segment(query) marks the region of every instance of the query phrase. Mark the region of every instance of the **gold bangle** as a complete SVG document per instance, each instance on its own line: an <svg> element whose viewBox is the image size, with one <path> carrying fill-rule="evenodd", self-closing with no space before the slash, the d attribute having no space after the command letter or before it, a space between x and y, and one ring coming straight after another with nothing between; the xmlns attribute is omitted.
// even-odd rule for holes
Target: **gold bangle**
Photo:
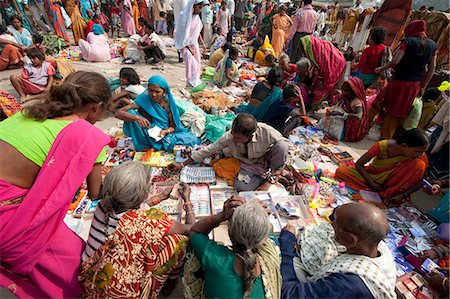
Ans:
<svg viewBox="0 0 450 299"><path fill-rule="evenodd" d="M444 290L447 291L448 289L447 285L446 287L446 281L447 283L448 279L446 276L442 281L442 283L441 283Z"/></svg>

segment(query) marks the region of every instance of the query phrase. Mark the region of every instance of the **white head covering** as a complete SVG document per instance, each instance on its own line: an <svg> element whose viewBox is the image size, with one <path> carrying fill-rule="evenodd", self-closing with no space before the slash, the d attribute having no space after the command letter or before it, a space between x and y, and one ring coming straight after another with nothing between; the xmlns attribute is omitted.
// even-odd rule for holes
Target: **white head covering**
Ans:
<svg viewBox="0 0 450 299"><path fill-rule="evenodd" d="M203 0L189 0L185 6L182 10L178 19L178 23L175 24L175 38L174 42L177 49L181 49L189 45L193 44L194 41L191 40L190 29L191 23L193 16L193 6L197 4L203 3ZM202 24L200 21L200 26ZM200 29L201 30L202 25Z"/></svg>
<svg viewBox="0 0 450 299"><path fill-rule="evenodd" d="M211 4L210 3L210 1L208 0L204 0L203 3L205 5Z"/></svg>

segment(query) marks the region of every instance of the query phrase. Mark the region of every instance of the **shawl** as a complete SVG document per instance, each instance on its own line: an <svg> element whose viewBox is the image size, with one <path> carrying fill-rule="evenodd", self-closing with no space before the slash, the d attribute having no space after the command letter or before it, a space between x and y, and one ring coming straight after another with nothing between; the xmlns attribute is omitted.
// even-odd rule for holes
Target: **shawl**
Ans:
<svg viewBox="0 0 450 299"><path fill-rule="evenodd" d="M334 235L334 230L330 223L325 222L321 224L307 228L300 236L299 241L301 261L294 264L294 268L301 266L302 270L307 269L311 272L312 276L305 278L309 281L316 281L335 273L352 273L359 276L372 294L376 299L387 298L396 298L395 291L395 282L391 283L384 272L376 262L375 259L360 255L353 255L345 253L345 247L335 242ZM381 243L378 248L381 253L389 254L389 249L385 252L386 246ZM392 263L394 267L393 259Z"/></svg>
<svg viewBox="0 0 450 299"><path fill-rule="evenodd" d="M179 50L189 45L194 44L199 41L192 40L192 37L198 36L203 26L201 21L200 24L196 30L195 34L190 34L190 29L193 16L193 7L195 4L202 3L202 0L189 0L181 12L178 21L175 25L175 40L174 38L175 47Z"/></svg>
<svg viewBox="0 0 450 299"><path fill-rule="evenodd" d="M136 98L136 103L147 113L152 116L152 123L157 126L161 128L169 128L169 117L167 113L164 108L150 98L147 91ZM187 132L188 130L181 124L180 119L180 114L177 108L177 106L172 94L169 86L166 80L161 76L153 76L149 78L148 83L150 85L154 84L159 86L165 90L169 105L172 115L175 126L175 132Z"/></svg>
<svg viewBox="0 0 450 299"><path fill-rule="evenodd" d="M406 38L411 37L427 37L426 32L426 28L427 26L426 21L422 20L417 20L410 22L410 24L404 29L405 36Z"/></svg>

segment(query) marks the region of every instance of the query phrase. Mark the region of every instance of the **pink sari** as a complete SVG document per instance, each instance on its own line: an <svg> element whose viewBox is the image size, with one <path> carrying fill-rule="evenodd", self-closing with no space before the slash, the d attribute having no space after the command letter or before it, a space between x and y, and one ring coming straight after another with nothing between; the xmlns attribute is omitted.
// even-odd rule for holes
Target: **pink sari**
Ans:
<svg viewBox="0 0 450 299"><path fill-rule="evenodd" d="M80 269L81 255L84 249L85 243L63 223L63 218L76 191L90 172L100 151L109 141L108 136L84 120L77 120L64 128L58 135L31 189L27 190L13 185L0 179L0 258L2 262L0 269L0 286L5 287L18 297L67 298L79 296L83 291L77 279Z"/></svg>
<svg viewBox="0 0 450 299"><path fill-rule="evenodd" d="M193 87L201 84L200 76L201 72L201 55L198 40L202 28L202 24L199 15L193 15L192 19L190 24L189 35L192 41L193 42L189 45L193 51L193 54L185 47L181 49L181 52L186 65L186 83Z"/></svg>
<svg viewBox="0 0 450 299"><path fill-rule="evenodd" d="M121 6L121 26L125 33L129 36L133 35L136 33L136 29L132 13L132 5L130 0L123 0Z"/></svg>

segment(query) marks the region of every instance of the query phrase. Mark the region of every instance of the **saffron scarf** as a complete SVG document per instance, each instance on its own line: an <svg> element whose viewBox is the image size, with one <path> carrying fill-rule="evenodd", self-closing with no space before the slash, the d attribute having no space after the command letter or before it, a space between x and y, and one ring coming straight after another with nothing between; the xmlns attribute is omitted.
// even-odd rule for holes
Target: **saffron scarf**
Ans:
<svg viewBox="0 0 450 299"><path fill-rule="evenodd" d="M77 120L67 126L58 134L38 175L30 190L19 188L4 181L0 182L0 216L2 220L0 224L1 241L0 246L0 256L2 263L0 270L0 285L6 288L19 297L49 297L54 298L75 297L81 294L81 287L76 279L80 266L80 258L85 246L84 241L75 234L64 224L63 220L71 201L77 190L91 171L97 157L103 147L110 141L108 136L91 124L83 120ZM20 199L14 203L10 200ZM11 202L5 204L7 200Z"/></svg>

